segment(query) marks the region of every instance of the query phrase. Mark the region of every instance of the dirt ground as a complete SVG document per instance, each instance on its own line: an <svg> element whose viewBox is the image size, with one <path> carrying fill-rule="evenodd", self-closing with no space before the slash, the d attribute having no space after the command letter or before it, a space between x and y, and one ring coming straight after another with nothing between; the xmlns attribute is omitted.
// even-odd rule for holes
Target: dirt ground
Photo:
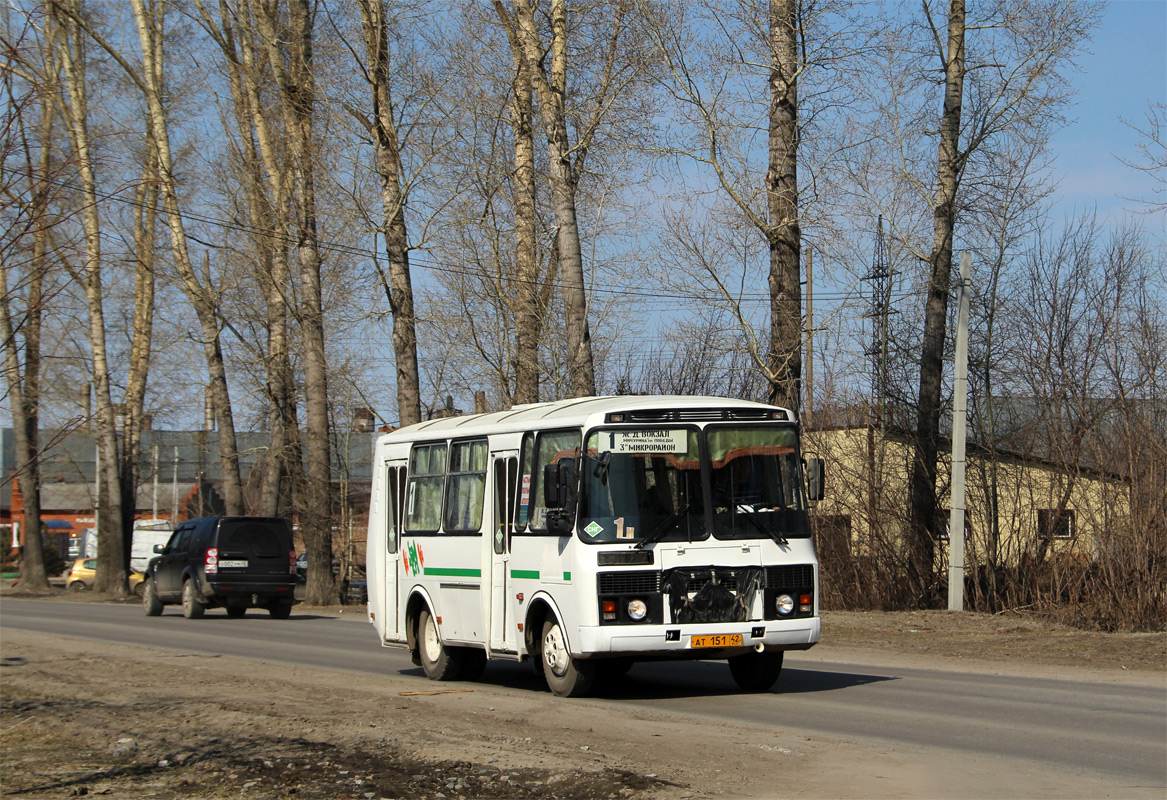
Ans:
<svg viewBox="0 0 1167 800"><path fill-rule="evenodd" d="M0 652L0 797L54 798L94 795L145 799L376 798L655 798L774 797L774 776L781 775L782 795L802 797L931 797L944 793L944 783L931 783L910 768L914 756L893 747L799 735L777 742L772 730L706 722L700 730L701 758L694 758L691 720L633 708L618 714L601 704L558 701L544 693L460 684L434 684L404 675L363 676L303 668L280 667L230 659L86 641L84 659L77 658L77 643L7 628ZM1167 676L1167 633L1132 635L1085 633L1016 614L824 613L824 642L806 655L827 660L861 659L939 668L1042 671L1163 685ZM952 764L944 780L967 779L981 797L1059 796L1058 783L1026 766L1026 776L979 783L984 764ZM1084 781L1081 796L1114 796L1105 786Z"/></svg>

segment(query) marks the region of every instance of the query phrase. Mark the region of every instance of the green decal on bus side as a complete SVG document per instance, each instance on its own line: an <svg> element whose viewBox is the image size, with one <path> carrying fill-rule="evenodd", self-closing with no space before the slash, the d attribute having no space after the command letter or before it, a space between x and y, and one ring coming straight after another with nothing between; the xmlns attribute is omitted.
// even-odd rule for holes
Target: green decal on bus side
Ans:
<svg viewBox="0 0 1167 800"><path fill-rule="evenodd" d="M423 573L427 576L462 577L481 577L481 569L447 568L433 568L425 567Z"/></svg>
<svg viewBox="0 0 1167 800"><path fill-rule="evenodd" d="M566 582L571 580L571 573L569 572L564 572L563 574L563 578Z"/></svg>
<svg viewBox="0 0 1167 800"><path fill-rule="evenodd" d="M518 579L533 579L537 580L541 577L539 571L531 570L511 570L511 578Z"/></svg>

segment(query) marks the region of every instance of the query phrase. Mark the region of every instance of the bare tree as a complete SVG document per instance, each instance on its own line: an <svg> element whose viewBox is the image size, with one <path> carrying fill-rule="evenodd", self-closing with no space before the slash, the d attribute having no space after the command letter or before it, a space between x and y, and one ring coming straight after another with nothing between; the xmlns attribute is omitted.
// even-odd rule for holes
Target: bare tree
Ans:
<svg viewBox="0 0 1167 800"><path fill-rule="evenodd" d="M546 29L538 24L537 0L515 0L512 24L515 38L526 60L535 92L548 146L550 182L557 228L557 243L566 326L572 396L587 396L596 394L595 369L588 315L587 287L577 207L579 172L605 110L603 102L597 103L595 116L579 130L575 146L569 140L568 43L569 28L567 0L550 0ZM610 33L599 55L605 76L600 89L601 99L616 94L631 75L616 68L627 25L625 3L612 4ZM551 38L545 45L543 30Z"/></svg>
<svg viewBox="0 0 1167 800"><path fill-rule="evenodd" d="M383 219L380 230L384 239L389 275L385 285L393 320L393 342L396 365L398 414L401 426L421 422L421 405L413 290L409 266L409 243L405 217L406 195L402 182L402 157L397 134L392 91L392 77L385 0L357 0L364 37L366 62L364 68L371 95L372 111L370 116L358 115L374 142L377 175L380 179Z"/></svg>
<svg viewBox="0 0 1167 800"><path fill-rule="evenodd" d="M305 481L298 510L311 568L306 597L310 603L326 604L335 600L338 591L330 567L332 555L331 537L332 501L328 400L328 374L325 351L320 245L317 224L315 164L316 150L313 132L316 92L313 56L313 12L309 0L290 0L286 15L275 5L252 10L268 56L268 64L279 92L291 165L294 225L299 266L300 301L297 316L300 325L304 354L306 413L305 436Z"/></svg>
<svg viewBox="0 0 1167 800"><path fill-rule="evenodd" d="M254 510L261 515L291 514L293 487L300 485L302 466L289 322L292 289L290 275L288 230L291 212L290 167L285 149L280 144L280 121L274 111L267 60L269 52L259 36L250 3L222 4L217 17L197 0L202 25L222 52L231 89L233 114L237 135L231 139L244 197L255 278L264 299L264 342L244 340L263 364L263 385L268 407L269 446L266 453L258 500Z"/></svg>
<svg viewBox="0 0 1167 800"><path fill-rule="evenodd" d="M56 54L58 33L53 18L47 17L40 35L44 38L37 49L32 19L19 19L19 29L5 29L2 38L8 58L0 72L8 102L4 116L0 158L0 205L3 209L4 231L0 244L0 336L3 342L4 369L13 424L17 475L24 506L24 543L21 570L22 585L27 591L42 592L50 590L40 532L39 404L42 373L41 339L46 277L50 259L49 208L59 176L59 165L54 163L52 141L54 122L54 86L59 70ZM19 286L9 285L8 274L18 276ZM17 304L23 299L23 315Z"/></svg>
<svg viewBox="0 0 1167 800"><path fill-rule="evenodd" d="M494 5L500 21L506 33L512 55L513 71L512 88L508 103L514 146L514 167L511 181L515 223L514 288L515 348L512 371L514 378L513 401L517 404L538 402L539 398L539 342L544 323L545 299L540 298L536 200L536 170L533 121L533 84L530 64L524 55L518 32L501 0L495 0Z"/></svg>
<svg viewBox="0 0 1167 800"><path fill-rule="evenodd" d="M88 316L88 332L96 406L102 495L99 501L102 514L98 537L96 589L124 596L128 591L121 481L119 466L116 410L113 404L103 285L103 254L95 162L91 148L88 99L86 42L79 1L71 0L50 7L62 31L59 51L65 82L59 106L68 129L76 168L84 238L83 263L74 271L84 291Z"/></svg>

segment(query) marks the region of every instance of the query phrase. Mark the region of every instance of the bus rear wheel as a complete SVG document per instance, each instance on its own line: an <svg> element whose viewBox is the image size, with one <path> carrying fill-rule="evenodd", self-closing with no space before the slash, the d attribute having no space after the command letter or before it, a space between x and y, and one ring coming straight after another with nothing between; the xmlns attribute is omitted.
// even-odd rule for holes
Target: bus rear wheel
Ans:
<svg viewBox="0 0 1167 800"><path fill-rule="evenodd" d="M437 625L428 609L422 609L418 621L418 647L421 664L426 676L433 680L456 680L462 672L462 654L460 649L446 647L441 641Z"/></svg>
<svg viewBox="0 0 1167 800"><path fill-rule="evenodd" d="M782 651L765 651L763 652L753 652L729 658L728 662L732 677L742 690L752 692L764 692L772 688L777 681L780 674L784 655Z"/></svg>
<svg viewBox="0 0 1167 800"><path fill-rule="evenodd" d="M590 690L595 679L596 669L595 662L574 659L568 650L566 638L558 621L553 619L545 621L541 641L541 656L544 677L552 693L561 697L576 697L585 696Z"/></svg>

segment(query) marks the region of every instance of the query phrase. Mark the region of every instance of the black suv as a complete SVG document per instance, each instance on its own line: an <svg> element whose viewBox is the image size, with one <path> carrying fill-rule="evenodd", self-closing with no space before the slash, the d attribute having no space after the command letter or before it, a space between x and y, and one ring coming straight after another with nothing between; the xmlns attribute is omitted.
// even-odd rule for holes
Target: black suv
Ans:
<svg viewBox="0 0 1167 800"><path fill-rule="evenodd" d="M273 618L286 620L293 606L296 577L296 553L293 546L291 527L286 519L270 517L198 517L180 523L165 546L154 545L155 556L147 566L143 602L147 616L161 615L164 605L181 603L185 618L200 618L208 607L224 607L231 618L243 617L249 607L265 607Z"/></svg>

